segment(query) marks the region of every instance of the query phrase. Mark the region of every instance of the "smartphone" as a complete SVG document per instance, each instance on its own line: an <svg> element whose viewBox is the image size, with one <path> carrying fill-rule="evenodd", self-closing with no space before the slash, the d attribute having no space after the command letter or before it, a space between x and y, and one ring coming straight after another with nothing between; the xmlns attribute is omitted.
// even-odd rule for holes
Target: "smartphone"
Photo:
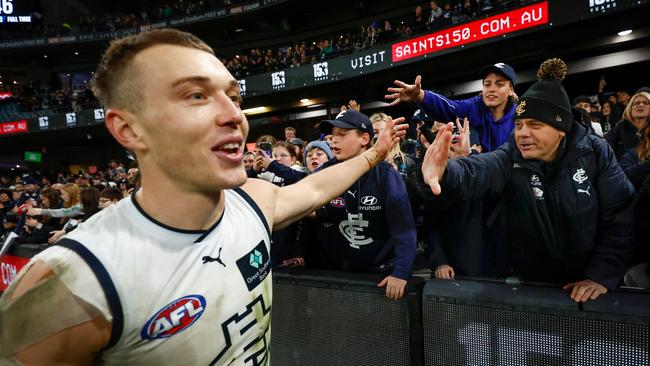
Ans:
<svg viewBox="0 0 650 366"><path fill-rule="evenodd" d="M261 142L257 144L258 149L260 149L266 152L266 153L270 158L272 155L272 144L268 142Z"/></svg>

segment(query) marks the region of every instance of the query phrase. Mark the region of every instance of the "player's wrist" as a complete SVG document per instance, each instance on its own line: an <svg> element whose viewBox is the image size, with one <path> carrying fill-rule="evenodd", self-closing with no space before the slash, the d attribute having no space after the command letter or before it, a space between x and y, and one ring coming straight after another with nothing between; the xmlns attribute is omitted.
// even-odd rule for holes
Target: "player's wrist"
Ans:
<svg viewBox="0 0 650 366"><path fill-rule="evenodd" d="M369 170L378 164L383 160L385 154L381 154L375 147L371 147L371 148L362 153L361 155L367 162L369 166Z"/></svg>

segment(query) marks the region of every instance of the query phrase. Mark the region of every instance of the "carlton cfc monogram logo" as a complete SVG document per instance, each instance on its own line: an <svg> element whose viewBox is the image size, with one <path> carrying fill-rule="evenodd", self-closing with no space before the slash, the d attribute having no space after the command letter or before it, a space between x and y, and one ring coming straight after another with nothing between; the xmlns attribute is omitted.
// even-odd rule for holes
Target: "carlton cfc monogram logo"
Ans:
<svg viewBox="0 0 650 366"><path fill-rule="evenodd" d="M524 113L525 112L526 102L527 101L521 101L517 107L516 110L516 112L518 116Z"/></svg>
<svg viewBox="0 0 650 366"><path fill-rule="evenodd" d="M348 219L343 221L339 225L339 229L341 233L349 242L350 247L357 249L361 246L366 245L373 243L373 239L365 237L364 232L363 234L364 228L368 228L369 221L363 219L363 214L352 214L348 213Z"/></svg>
<svg viewBox="0 0 650 366"><path fill-rule="evenodd" d="M588 178L584 169L580 168L578 168L573 176L573 180L579 184L581 184L587 180Z"/></svg>

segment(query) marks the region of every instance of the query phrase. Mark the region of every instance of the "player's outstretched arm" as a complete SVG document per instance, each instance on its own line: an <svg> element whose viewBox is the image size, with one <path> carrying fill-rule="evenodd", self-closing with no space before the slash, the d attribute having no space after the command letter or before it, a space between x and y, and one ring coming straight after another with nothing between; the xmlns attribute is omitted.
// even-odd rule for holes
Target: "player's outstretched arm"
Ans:
<svg viewBox="0 0 650 366"><path fill-rule="evenodd" d="M333 166L309 176L297 183L286 187L278 188L276 195L273 215L274 223L274 228L282 228L303 217L325 204L349 187L372 167L384 160L386 156L394 144L398 143L401 137L405 135L408 125L399 123L405 121L403 117L389 122L379 135L377 141L374 146L359 156Z"/></svg>
<svg viewBox="0 0 650 366"><path fill-rule="evenodd" d="M97 353L108 344L111 333L111 324L90 305L75 297L47 265L36 261L23 275L17 278L0 300L0 319L2 336L0 340L0 364L41 365L91 365Z"/></svg>

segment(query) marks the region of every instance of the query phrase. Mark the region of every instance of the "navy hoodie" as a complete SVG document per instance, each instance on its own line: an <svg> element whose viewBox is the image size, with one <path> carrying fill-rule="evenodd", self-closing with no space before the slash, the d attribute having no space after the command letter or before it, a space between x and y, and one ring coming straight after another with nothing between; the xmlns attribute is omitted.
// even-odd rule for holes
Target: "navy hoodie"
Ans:
<svg viewBox="0 0 650 366"><path fill-rule="evenodd" d="M323 250L326 262L338 269L347 271L374 272L389 268L392 259L392 276L405 280L409 278L416 252L416 234L415 225L404 181L400 174L387 163L382 162L370 170L344 192L332 200L323 209L318 211L318 233ZM320 169L324 169L339 162L335 158L324 164Z"/></svg>
<svg viewBox="0 0 650 366"><path fill-rule="evenodd" d="M472 131L478 133L482 147L484 152L489 152L496 149L508 140L510 134L514 129L515 110L516 106L515 103L508 103L503 115L500 119L495 121L493 115L484 102L480 95L471 98L460 100L451 100L441 95L426 90L424 99L420 105L425 111L427 115L436 121L441 122L453 122L457 118L468 118Z"/></svg>

